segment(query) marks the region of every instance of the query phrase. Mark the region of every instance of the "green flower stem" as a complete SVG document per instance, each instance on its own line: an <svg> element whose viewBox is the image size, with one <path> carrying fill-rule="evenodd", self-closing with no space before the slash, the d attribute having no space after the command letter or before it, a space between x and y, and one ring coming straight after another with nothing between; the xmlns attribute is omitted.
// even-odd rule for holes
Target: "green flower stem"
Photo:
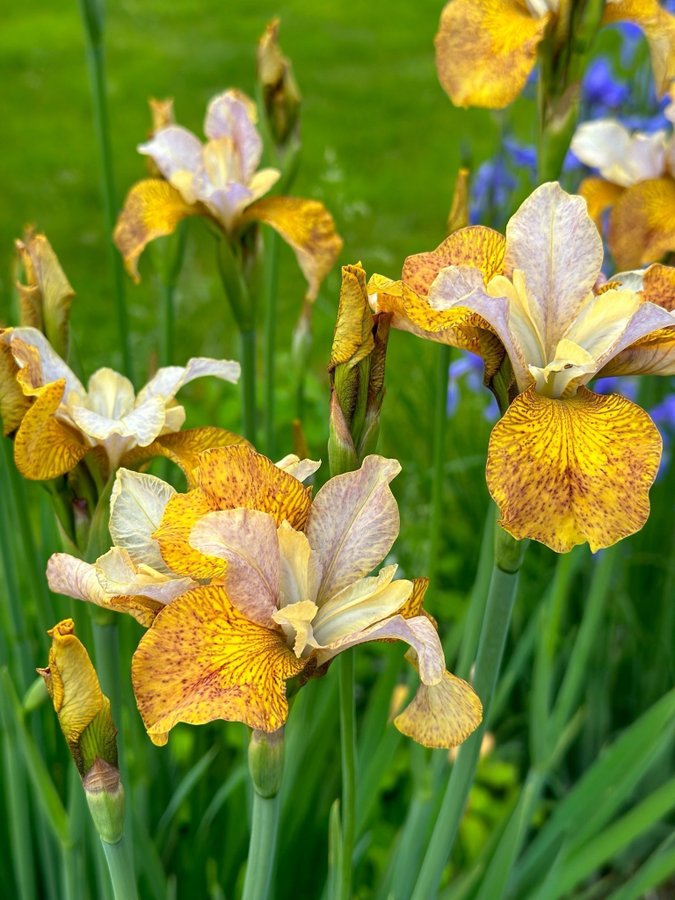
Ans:
<svg viewBox="0 0 675 900"><path fill-rule="evenodd" d="M266 900L270 895L275 856L280 806L279 793L273 797L263 797L255 790L253 796L253 816L248 859L242 900Z"/></svg>
<svg viewBox="0 0 675 900"><path fill-rule="evenodd" d="M123 358L123 371L133 381L133 369L126 302L122 259L112 243L112 235L116 222L117 209L115 195L112 154L108 113L103 40L104 30L104 0L79 0L86 40L87 60L91 85L95 126L99 147L106 237L110 250L119 339Z"/></svg>
<svg viewBox="0 0 675 900"><path fill-rule="evenodd" d="M160 365L163 366L173 365L174 355L175 315L175 284L162 282L161 286L162 300L161 308L162 312L161 321L160 346Z"/></svg>
<svg viewBox="0 0 675 900"><path fill-rule="evenodd" d="M254 328L240 331L241 362L242 368L243 410L243 434L254 446L256 441L256 332Z"/></svg>
<svg viewBox="0 0 675 900"><path fill-rule="evenodd" d="M483 721L474 734L461 746L450 776L428 848L413 895L413 900L428 900L435 895L445 865L453 847L467 798L473 781L510 623L524 547L496 526L495 557L485 613L482 626L473 682L475 689L483 704Z"/></svg>
<svg viewBox="0 0 675 900"><path fill-rule="evenodd" d="M429 557L427 572L431 586L435 587L441 541L444 488L444 475L445 453L448 417L447 412L448 372L452 349L447 345L442 344L438 346L436 390L434 402L433 449L433 466L429 542Z"/></svg>
<svg viewBox="0 0 675 900"><path fill-rule="evenodd" d="M17 884L17 900L33 900L36 896L35 870L29 818L30 810L29 797L23 763L11 741L9 734L5 732L2 742L6 797L5 813L11 823L9 833L14 872Z"/></svg>
<svg viewBox="0 0 675 900"><path fill-rule="evenodd" d="M134 871L128 846L123 836L119 841L113 844L101 840L109 871L115 900L137 900L138 895Z"/></svg>
<svg viewBox="0 0 675 900"><path fill-rule="evenodd" d="M265 444L266 452L269 457L275 457L275 391L276 385L275 368L276 335L277 315L279 238L276 232L270 231L265 238L266 251L265 260L265 298L264 347L264 392Z"/></svg>
<svg viewBox="0 0 675 900"><path fill-rule="evenodd" d="M355 841L356 825L356 740L354 686L354 651L350 650L341 654L338 661L339 669L339 701L342 773L342 793L341 816L342 829L341 852L338 868L336 898L340 900L350 900L351 896L352 859Z"/></svg>

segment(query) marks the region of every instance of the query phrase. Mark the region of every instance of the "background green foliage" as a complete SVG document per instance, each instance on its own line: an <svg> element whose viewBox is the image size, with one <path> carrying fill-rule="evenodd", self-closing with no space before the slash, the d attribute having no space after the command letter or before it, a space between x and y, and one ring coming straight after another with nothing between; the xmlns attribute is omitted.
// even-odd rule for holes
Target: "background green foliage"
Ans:
<svg viewBox="0 0 675 900"><path fill-rule="evenodd" d="M667 466L653 491L653 515L642 533L621 543L604 562L580 551L563 573L549 550L534 546L527 559L506 659L506 672L491 720L496 749L482 762L443 897L493 896L485 872L495 874L523 787L542 779L525 848L505 897L637 897L675 869L667 814L672 808L673 697L640 720L672 685L675 564L672 523L673 467ZM367 271L396 275L406 254L434 247L442 238L459 157L476 164L496 152L501 126L499 115L453 109L436 82L432 47L439 11L437 2L288 2L128 0L109 4L106 42L111 121L118 197L146 171L135 147L150 127L146 98L174 96L178 121L199 133L208 98L231 85L253 93L255 42L272 14L282 16L281 40L303 92L301 171L292 193L324 200L346 243L341 262L362 261ZM77 5L38 1L5 9L0 37L0 122L0 320L13 321L12 242L30 222L48 235L77 293L73 309L74 359L86 376L101 365L120 367L82 31ZM64 615L75 614L79 633L92 650L86 609L48 595L43 576L45 560L60 545L41 487L23 484L14 474L7 444L2 461L2 604L0 660L10 668L1 688L4 761L0 829L6 897L107 897L107 878L51 708L21 714L17 704L47 654L46 630ZM231 897L240 882L248 837L244 729L232 724L176 729L167 748L155 749L145 737L128 685L129 658L141 632L133 621L123 621L121 655L126 702L120 737L125 749L134 846L144 897ZM359 650L357 665L359 728L359 835L354 883L357 897L403 897L416 871L440 789L428 766L430 754L404 740L388 723L392 689L407 679L400 646ZM281 898L321 898L327 871L329 810L340 788L335 676L332 672L297 695L290 721L276 893ZM423 574L427 564L435 346L395 332L390 349L380 451L400 458L405 468L394 486L402 508L402 533L395 552L405 575ZM482 468L490 426L482 415L485 399L466 393L450 423L438 582L429 598L454 667L489 503ZM236 356L236 333L216 275L212 244L199 222L189 222L187 258L178 288L177 363L193 355ZM329 276L317 301L305 423L312 457L325 456L328 392L327 361L339 287L338 271ZM292 450L290 423L295 407L291 341L304 287L289 250L281 250L278 338L278 449ZM159 287L146 260L141 286L127 285L135 360L143 380L157 357ZM239 392L230 386L199 382L185 391L189 423L239 428ZM508 113L521 133L531 137L535 112L525 99ZM549 702L566 682L570 708L556 721ZM615 769L591 769L619 741ZM661 397L665 386L646 382L645 399ZM643 812L640 802L656 793L661 805ZM400 836L409 809L418 816ZM599 772L590 785L581 780L589 770Z"/></svg>

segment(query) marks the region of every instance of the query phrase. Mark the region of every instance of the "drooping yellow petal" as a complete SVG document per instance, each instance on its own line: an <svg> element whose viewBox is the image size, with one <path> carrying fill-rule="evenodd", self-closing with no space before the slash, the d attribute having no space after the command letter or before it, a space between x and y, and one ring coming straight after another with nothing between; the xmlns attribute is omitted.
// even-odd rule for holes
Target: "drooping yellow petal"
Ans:
<svg viewBox="0 0 675 900"><path fill-rule="evenodd" d="M141 641L132 661L132 679L138 707L150 737L158 745L166 744L169 730L177 723L201 724L217 719L242 722L255 729L272 732L284 725L288 714L285 681L301 672L307 661L297 659L284 640L283 633L252 622L235 609L222 586L199 587L181 596L163 610Z"/></svg>
<svg viewBox="0 0 675 900"><path fill-rule="evenodd" d="M500 524L517 539L532 538L559 552L566 552L576 545L588 541L592 551L609 546L643 527L649 513L648 492L658 470L662 444L658 431L645 411L619 395L599 396L582 387L575 396L562 400L548 399L530 389L517 397L493 430L489 445L486 473L488 487L501 512Z"/></svg>
<svg viewBox="0 0 675 900"><path fill-rule="evenodd" d="M273 462L247 445L237 445L205 451L201 456L197 477L198 486L207 498L212 509L229 509L240 508L260 510L272 516L278 527L285 519L297 530L304 528L311 506L311 490L291 475L275 466Z"/></svg>
<svg viewBox="0 0 675 900"><path fill-rule="evenodd" d="M433 251L412 255L405 259L401 279L422 297L427 295L432 283L441 269L451 265L464 265L479 269L486 285L494 276L503 273L503 267L506 241L505 236L494 230L483 226L470 226L452 233Z"/></svg>
<svg viewBox="0 0 675 900"><path fill-rule="evenodd" d="M182 469L190 487L194 487L196 483L192 476L199 463L199 457L202 452L209 449L249 443L241 436L216 426L205 426L162 435L146 447L135 447L123 457L121 464L125 466L136 466L146 460L160 456L168 458Z"/></svg>
<svg viewBox="0 0 675 900"><path fill-rule="evenodd" d="M52 639L49 655L48 669L37 669L44 679L58 717L60 725L80 774L84 777L97 758L102 759L110 765L117 767L116 730L112 721L109 700L102 694L96 673L85 648L76 636L72 619L66 619L57 624L48 633Z"/></svg>
<svg viewBox="0 0 675 900"><path fill-rule="evenodd" d="M323 204L318 201L298 198L272 196L259 200L247 208L241 222L260 221L271 226L294 251L299 265L308 283L307 299L312 300L316 298L321 283L335 264L343 243L335 228L333 218Z"/></svg>
<svg viewBox="0 0 675 900"><path fill-rule="evenodd" d="M603 214L606 209L613 207L626 189L599 177L590 177L583 180L579 186L578 193L587 201L589 214L595 223L598 230L602 231L603 219Z"/></svg>
<svg viewBox="0 0 675 900"><path fill-rule="evenodd" d="M632 21L642 29L649 44L656 89L659 95L666 93L675 75L675 17L664 9L658 0L611 0L604 5L603 23L611 23L619 21Z"/></svg>
<svg viewBox="0 0 675 900"><path fill-rule="evenodd" d="M443 10L438 33L435 40L437 73L441 84L456 106L476 106L497 109L505 107L520 94L536 61L537 51L550 19L549 14L538 17L532 16L518 0L450 0Z"/></svg>
<svg viewBox="0 0 675 900"><path fill-rule="evenodd" d="M433 685L421 684L411 702L394 720L394 725L400 732L426 747L440 749L450 748L459 745L469 737L482 722L482 705L478 696L467 682L446 671L440 683Z"/></svg>
<svg viewBox="0 0 675 900"><path fill-rule="evenodd" d="M48 480L69 472L83 458L88 449L77 432L57 419L54 414L61 403L65 387L65 380L59 380L38 388L30 389L35 401L25 413L15 437L14 446L15 461L18 469L25 478L33 480Z"/></svg>
<svg viewBox="0 0 675 900"><path fill-rule="evenodd" d="M114 232L114 241L123 257L126 269L135 281L140 281L137 265L139 257L148 243L158 237L172 233L180 221L189 216L204 214L200 205L187 203L176 188L163 179L145 179L134 185L128 193Z"/></svg>
<svg viewBox="0 0 675 900"><path fill-rule="evenodd" d="M615 204L610 215L608 245L619 269L630 269L657 261L667 253L675 250L675 180L668 177L644 181L628 188Z"/></svg>
<svg viewBox="0 0 675 900"><path fill-rule="evenodd" d="M9 330L0 330L0 414L4 435L12 434L19 426L26 412L31 404L30 398L26 396L17 380L18 367L14 359L9 341L4 336L9 334Z"/></svg>

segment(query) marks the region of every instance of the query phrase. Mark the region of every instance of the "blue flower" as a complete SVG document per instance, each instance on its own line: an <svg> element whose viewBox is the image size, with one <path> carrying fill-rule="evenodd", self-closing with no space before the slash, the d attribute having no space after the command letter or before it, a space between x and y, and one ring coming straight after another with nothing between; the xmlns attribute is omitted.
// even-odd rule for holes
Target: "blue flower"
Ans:
<svg viewBox="0 0 675 900"><path fill-rule="evenodd" d="M604 58L598 58L591 63L585 74L582 85L583 98L584 102L589 108L589 113L595 118L614 111L623 105L628 100L630 93L628 86L617 79L608 61Z"/></svg>

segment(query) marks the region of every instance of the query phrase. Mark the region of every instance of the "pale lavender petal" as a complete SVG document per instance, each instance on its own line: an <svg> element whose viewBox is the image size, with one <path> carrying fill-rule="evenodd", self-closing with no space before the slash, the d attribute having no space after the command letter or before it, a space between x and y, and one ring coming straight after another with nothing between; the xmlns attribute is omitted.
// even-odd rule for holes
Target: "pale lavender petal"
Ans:
<svg viewBox="0 0 675 900"><path fill-rule="evenodd" d="M172 125L157 132L151 140L138 146L138 152L151 157L164 177L177 187L183 194L183 189L189 184L190 179L185 177L186 172L194 176L201 164L203 148L198 138L190 131L180 126ZM189 202L194 202L195 197L188 194L183 196Z"/></svg>
<svg viewBox="0 0 675 900"><path fill-rule="evenodd" d="M208 107L204 128L206 136L213 141L227 136L233 139L239 158L244 181L248 181L258 167L262 153L262 141L254 123L255 115L255 105L241 92L231 90L213 98Z"/></svg>
<svg viewBox="0 0 675 900"><path fill-rule="evenodd" d="M107 605L109 599L108 595L101 586L96 573L96 566L66 553L55 553L50 557L47 567L47 580L50 590L55 593L103 606Z"/></svg>
<svg viewBox="0 0 675 900"><path fill-rule="evenodd" d="M77 377L56 352L43 334L34 327L19 327L9 329L6 333L6 338L9 342L16 363L21 367L26 363L19 344L13 342L18 341L36 348L39 354L42 374L41 384L47 384L59 380L64 379L66 383L64 398L65 400L70 392L84 395L85 391L83 386Z"/></svg>

